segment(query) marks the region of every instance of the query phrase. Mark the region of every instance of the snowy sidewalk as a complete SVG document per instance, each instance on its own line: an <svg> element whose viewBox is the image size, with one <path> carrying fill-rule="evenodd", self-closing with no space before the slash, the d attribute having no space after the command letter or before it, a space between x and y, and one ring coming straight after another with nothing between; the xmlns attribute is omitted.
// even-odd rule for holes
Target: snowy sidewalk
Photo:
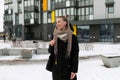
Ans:
<svg viewBox="0 0 120 80"><path fill-rule="evenodd" d="M0 65L0 80L52 80L52 73L47 71L45 68L46 64L46 62L42 63L40 63L28 64L12 65ZM104 67L102 62L101 59L97 58L90 58L92 59L79 60L79 64L77 76L78 80L120 80L119 73L120 75L120 67L112 68L108 68Z"/></svg>
<svg viewBox="0 0 120 80"><path fill-rule="evenodd" d="M100 42L102 43L79 43L79 57L83 57L96 56L108 54L113 54L120 55L120 44L118 43L104 43ZM45 54L44 53L42 50L39 49L44 49L45 51L45 53L46 53L47 53L49 42L37 41L39 43L35 44L37 43L33 43L33 41L22 41L23 47L18 47L20 46L16 47L13 47L13 45L11 41L8 41L4 43L1 39L0 41L0 49L6 49L4 48L11 49L13 51L12 49L24 49L38 47L35 49L39 50L37 54L40 54L38 55L33 55L32 58L28 59L32 61L33 60L37 60L35 61L40 60L47 60L49 55L50 54ZM8 60L6 59L11 60L24 60L19 57L21 56L10 56L12 55L8 56L5 56L1 55L0 58L0 60ZM35 46L36 45L38 46Z"/></svg>
<svg viewBox="0 0 120 80"><path fill-rule="evenodd" d="M0 80L52 80L52 77L51 72L49 72L45 69L46 65L46 61L48 58L49 54L43 54L37 55L33 54L32 58L28 59L22 59L21 56L0 56ZM90 57L92 58L84 59L80 59L79 62L78 72L77 74L78 80L120 80L120 76L119 78L120 72L120 66L118 67L110 68L106 68L103 63L101 59L98 57ZM84 44L79 44L80 48L79 57L81 58L83 56L92 56L99 55L112 54L116 53L120 54L120 44L110 44L94 43L90 44L82 43ZM9 42L3 43L1 40L0 44L0 48L6 48L4 47L11 48L12 48L11 44ZM40 48L44 47L46 46L41 46L43 45L45 44L48 45L48 43L42 42L39 43L41 44ZM9 62L10 60L10 63L5 63L8 62ZM34 62L33 64L30 62ZM43 62L40 62L41 61ZM28 63L30 64L27 64ZM20 65L17 65L18 64Z"/></svg>
<svg viewBox="0 0 120 80"><path fill-rule="evenodd" d="M46 55L35 55L35 54L31 57L33 58L25 59L24 59L20 56L0 56L0 65L4 65L2 64L6 65L13 64L13 65L16 64L24 64L31 63L29 64L33 63L46 62L48 59L49 55L48 54Z"/></svg>

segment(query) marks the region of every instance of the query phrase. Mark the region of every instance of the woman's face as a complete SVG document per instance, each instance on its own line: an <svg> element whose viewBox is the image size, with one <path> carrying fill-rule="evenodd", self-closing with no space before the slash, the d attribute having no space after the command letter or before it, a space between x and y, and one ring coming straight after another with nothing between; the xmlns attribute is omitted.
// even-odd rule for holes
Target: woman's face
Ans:
<svg viewBox="0 0 120 80"><path fill-rule="evenodd" d="M66 21L65 21L61 18L57 18L56 21L56 25L57 29L62 30L64 30L66 27Z"/></svg>

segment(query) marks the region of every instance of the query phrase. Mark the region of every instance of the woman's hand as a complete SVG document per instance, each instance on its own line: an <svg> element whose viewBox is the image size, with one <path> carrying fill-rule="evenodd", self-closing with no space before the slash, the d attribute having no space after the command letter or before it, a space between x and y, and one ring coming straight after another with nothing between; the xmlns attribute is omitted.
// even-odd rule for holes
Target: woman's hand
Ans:
<svg viewBox="0 0 120 80"><path fill-rule="evenodd" d="M76 75L76 73L72 72L71 73L70 79L73 79Z"/></svg>
<svg viewBox="0 0 120 80"><path fill-rule="evenodd" d="M54 46L55 42L54 38L53 40L50 41L50 45L53 46Z"/></svg>

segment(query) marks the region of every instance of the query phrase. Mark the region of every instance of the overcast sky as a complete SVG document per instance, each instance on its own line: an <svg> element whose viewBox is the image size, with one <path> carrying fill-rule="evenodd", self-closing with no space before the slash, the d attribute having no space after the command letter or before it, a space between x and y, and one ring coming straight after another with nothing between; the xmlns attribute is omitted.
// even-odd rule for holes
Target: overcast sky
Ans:
<svg viewBox="0 0 120 80"><path fill-rule="evenodd" d="M0 3L0 32L3 31L3 18L4 10L4 6L3 3L4 5L4 0L1 0Z"/></svg>

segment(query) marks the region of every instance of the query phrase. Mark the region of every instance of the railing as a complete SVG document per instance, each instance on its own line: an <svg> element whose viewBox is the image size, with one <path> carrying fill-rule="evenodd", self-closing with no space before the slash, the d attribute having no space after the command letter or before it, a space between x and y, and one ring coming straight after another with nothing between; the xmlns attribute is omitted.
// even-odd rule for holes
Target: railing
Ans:
<svg viewBox="0 0 120 80"><path fill-rule="evenodd" d="M94 47L95 46L91 43L80 43L79 46L80 51L92 51Z"/></svg>

